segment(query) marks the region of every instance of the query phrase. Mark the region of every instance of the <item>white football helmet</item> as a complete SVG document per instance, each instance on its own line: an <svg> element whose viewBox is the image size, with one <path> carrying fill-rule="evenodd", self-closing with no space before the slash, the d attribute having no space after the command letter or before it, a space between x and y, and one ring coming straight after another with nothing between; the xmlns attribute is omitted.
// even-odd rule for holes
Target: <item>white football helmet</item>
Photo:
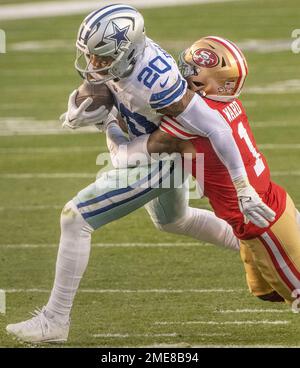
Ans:
<svg viewBox="0 0 300 368"><path fill-rule="evenodd" d="M106 6L93 12L86 17L79 28L76 45L77 49L77 55L75 63L75 67L82 77L92 83L104 83L111 79L128 77L133 70L138 56L143 53L146 44L145 37L144 20L142 15L134 8L127 5L118 4ZM91 63L91 58L97 58L110 61L108 62L101 62L97 65Z"/></svg>

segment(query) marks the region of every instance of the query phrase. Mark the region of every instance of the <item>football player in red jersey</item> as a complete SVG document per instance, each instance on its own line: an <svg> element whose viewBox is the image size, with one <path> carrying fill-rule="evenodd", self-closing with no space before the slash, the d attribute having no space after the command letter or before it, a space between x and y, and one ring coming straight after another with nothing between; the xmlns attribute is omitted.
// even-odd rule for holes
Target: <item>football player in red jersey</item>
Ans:
<svg viewBox="0 0 300 368"><path fill-rule="evenodd" d="M247 205L247 193L243 196L244 185L238 181L232 182L229 172L222 161L222 157L218 157L208 138L195 135L194 122L190 122L189 129L183 128L178 117L164 116L159 129L150 135L147 144L148 153L180 153L204 154L204 194L208 199L217 216L227 221L232 227L235 234L241 241L241 256L244 263L249 288L252 293L264 300L291 302L300 295L300 245L299 214L292 200L283 188L271 181L269 168L265 158L257 147L244 108L238 98L248 73L247 62L241 50L233 43L222 38L209 36L199 40L181 54L179 62L181 71L188 83L190 89L200 94L204 102L222 116L232 130L233 135L242 157L249 181L265 204L277 214L274 220L261 226L255 225L255 221L249 222L241 212L241 207ZM193 158L192 167L193 175L196 176L196 160ZM108 124L108 136L113 136L109 134L112 125ZM112 137L110 145L114 145Z"/></svg>

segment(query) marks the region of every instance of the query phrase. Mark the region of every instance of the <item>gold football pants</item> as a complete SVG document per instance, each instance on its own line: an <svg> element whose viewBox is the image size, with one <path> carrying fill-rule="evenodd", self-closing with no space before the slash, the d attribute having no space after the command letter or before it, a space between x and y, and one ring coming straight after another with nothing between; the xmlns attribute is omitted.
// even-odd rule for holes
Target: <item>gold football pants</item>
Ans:
<svg viewBox="0 0 300 368"><path fill-rule="evenodd" d="M247 283L251 293L259 297L275 291L289 303L294 302L296 295L300 296L300 233L296 219L296 208L291 198L287 195L286 209L282 215L273 226L257 238L241 241L241 257L244 263L246 274ZM292 292L296 293L292 296Z"/></svg>

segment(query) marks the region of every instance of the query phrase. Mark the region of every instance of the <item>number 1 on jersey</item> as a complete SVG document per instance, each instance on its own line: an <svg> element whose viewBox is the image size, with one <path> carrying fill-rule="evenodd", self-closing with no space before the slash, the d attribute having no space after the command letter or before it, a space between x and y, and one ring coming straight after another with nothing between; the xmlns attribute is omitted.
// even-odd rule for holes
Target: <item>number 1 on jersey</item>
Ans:
<svg viewBox="0 0 300 368"><path fill-rule="evenodd" d="M254 158L256 159L256 162L254 166L254 170L258 178L264 170L265 166L260 154L256 149L253 144L242 122L241 121L238 125L238 133L241 139L244 139L246 144Z"/></svg>

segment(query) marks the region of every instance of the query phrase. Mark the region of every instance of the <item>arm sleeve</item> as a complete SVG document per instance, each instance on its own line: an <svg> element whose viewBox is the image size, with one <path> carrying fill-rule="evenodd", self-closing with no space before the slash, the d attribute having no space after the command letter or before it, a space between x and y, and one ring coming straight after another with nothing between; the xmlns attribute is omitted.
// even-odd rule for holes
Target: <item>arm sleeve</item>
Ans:
<svg viewBox="0 0 300 368"><path fill-rule="evenodd" d="M107 145L110 152L112 163L115 168L119 168L134 167L139 163L140 165L147 164L151 162L151 158L148 152L147 147L147 143L149 138L149 134L142 135L138 137L131 141L130 142L116 122L112 122L107 126L106 135Z"/></svg>
<svg viewBox="0 0 300 368"><path fill-rule="evenodd" d="M231 128L222 116L217 110L211 109L199 95L195 94L193 98L185 110L181 114L176 117L176 119L181 125L192 133L202 136L207 137L210 141L215 151L219 158L227 168L232 180L234 180L240 177L247 177L246 171L244 165L241 155L233 136Z"/></svg>

